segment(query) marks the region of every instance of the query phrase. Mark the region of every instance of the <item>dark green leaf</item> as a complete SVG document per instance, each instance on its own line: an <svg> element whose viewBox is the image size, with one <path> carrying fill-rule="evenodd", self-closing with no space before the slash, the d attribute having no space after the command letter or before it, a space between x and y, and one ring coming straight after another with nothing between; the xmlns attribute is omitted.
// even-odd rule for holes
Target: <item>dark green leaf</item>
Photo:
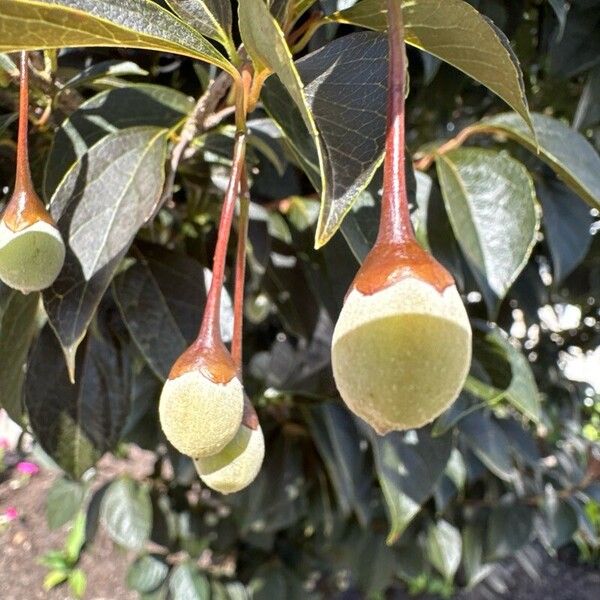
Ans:
<svg viewBox="0 0 600 600"><path fill-rule="evenodd" d="M588 252L592 242L590 230L593 220L590 211L589 206L561 183L557 181L542 181L538 182L536 186L543 210L543 222L546 234L545 238L549 248L554 268L553 274L555 283L558 287L564 280L580 263Z"/></svg>
<svg viewBox="0 0 600 600"><path fill-rule="evenodd" d="M13 52L20 50L98 46L129 47L177 53L209 62L231 72L234 68L218 51L199 34L153 1L147 0L120 0L117 6L112 0L2 0L2 11L0 15L0 51Z"/></svg>
<svg viewBox="0 0 600 600"><path fill-rule="evenodd" d="M538 144L524 121L514 113L504 113L482 120L479 124L474 126L475 130L498 132L514 139L530 150L549 165L564 182L593 207L600 208L600 157L592 145L579 133L564 123L545 115L537 113L532 114Z"/></svg>
<svg viewBox="0 0 600 600"><path fill-rule="evenodd" d="M396 541L419 511L424 502L432 495L434 486L443 473L448 461L452 447L452 437L449 435L433 438L426 427L418 431L412 431L405 434L394 432L382 437L371 432L371 437L377 474L383 491L391 527L387 540L390 544Z"/></svg>
<svg viewBox="0 0 600 600"><path fill-rule="evenodd" d="M145 76L149 73L141 68L135 63L130 61L110 60L106 60L95 64L82 70L73 77L63 84L63 88L83 86L92 82L100 78L109 77L138 76Z"/></svg>
<svg viewBox="0 0 600 600"><path fill-rule="evenodd" d="M150 497L146 488L126 477L122 477L113 481L103 496L100 516L103 524L111 538L120 545L133 550L138 550L142 548L149 538L152 525L152 507Z"/></svg>
<svg viewBox="0 0 600 600"><path fill-rule="evenodd" d="M114 447L118 440L129 409L128 362L116 347L98 333L88 336L84 347L77 360L77 383L70 383L60 347L50 327L46 326L42 331L32 351L25 386L25 398L31 426L41 446L61 468L77 479L98 460L103 453Z"/></svg>
<svg viewBox="0 0 600 600"><path fill-rule="evenodd" d="M55 529L63 525L72 519L79 510L83 501L84 493L84 487L80 482L74 481L64 478L57 478L48 492L46 500L46 516L48 525L50 529Z"/></svg>
<svg viewBox="0 0 600 600"><path fill-rule="evenodd" d="M502 299L525 265L534 246L539 222L532 179L523 165L505 153L473 148L463 148L439 155L436 159L439 180L448 214L457 239L471 266L476 277L490 288L498 298Z"/></svg>
<svg viewBox="0 0 600 600"><path fill-rule="evenodd" d="M157 556L149 555L145 555L136 559L131 565L128 570L126 579L128 587L141 593L146 593L154 591L165 581L169 569L167 564Z"/></svg>
<svg viewBox="0 0 600 600"><path fill-rule="evenodd" d="M177 566L173 571L169 580L169 587L171 594L172 600L210 600L210 585L208 579L202 574L198 570L191 562L186 562Z"/></svg>
<svg viewBox="0 0 600 600"><path fill-rule="evenodd" d="M0 407L5 409L9 416L17 423L22 423L23 415L23 384L25 376L24 367L32 340L37 328L36 319L39 303L39 293L33 293L25 296L19 292L6 289L6 296L0 307Z"/></svg>
<svg viewBox="0 0 600 600"><path fill-rule="evenodd" d="M66 175L52 198L51 211L68 246L65 266L59 277L49 289L44 292L44 303L49 319L61 342L72 375L76 352L94 313L120 261L138 230L152 214L161 194L164 177L164 164L166 149L166 130L153 127L136 127L111 133L79 159Z"/></svg>
<svg viewBox="0 0 600 600"><path fill-rule="evenodd" d="M520 504L498 506L492 510L489 518L487 532L487 555L493 559L498 559L513 555L528 542L532 531L533 516L531 507Z"/></svg>
<svg viewBox="0 0 600 600"><path fill-rule="evenodd" d="M421 0L403 0L402 7L406 42L431 54L454 66L484 85L499 96L525 119L529 120L529 114L522 74L517 60L505 35L488 19L463 0ZM332 21L352 24L383 31L387 29L387 13L384 0L363 0L350 8L329 16Z"/></svg>
<svg viewBox="0 0 600 600"><path fill-rule="evenodd" d="M70 167L104 137L118 130L140 126L154 126L169 129L184 119L193 107L193 100L176 90L161 86L148 84L140 84L103 91L86 101L62 123L55 134L46 165L44 187L45 195L49 199ZM130 110L135 105L135 111Z"/></svg>

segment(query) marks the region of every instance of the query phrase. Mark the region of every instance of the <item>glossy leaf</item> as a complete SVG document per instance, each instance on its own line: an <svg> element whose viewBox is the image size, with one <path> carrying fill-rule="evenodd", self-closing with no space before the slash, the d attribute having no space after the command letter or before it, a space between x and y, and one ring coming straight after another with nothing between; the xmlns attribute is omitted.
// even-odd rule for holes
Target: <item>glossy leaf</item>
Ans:
<svg viewBox="0 0 600 600"><path fill-rule="evenodd" d="M152 506L147 489L127 477L122 477L113 481L108 488L102 500L100 516L103 524L111 538L120 545L133 550L140 550L149 538L152 525Z"/></svg>
<svg viewBox="0 0 600 600"><path fill-rule="evenodd" d="M168 565L158 557L151 555L143 555L134 561L131 565L128 570L126 579L128 587L140 593L147 593L156 590L166 579L169 569Z"/></svg>
<svg viewBox="0 0 600 600"><path fill-rule="evenodd" d="M173 15L150 0L119 0L118 5L110 0L2 0L2 9L0 13L0 51L9 52L24 50L103 46L140 48L180 54L208 62L231 72L234 68L216 49L200 35Z"/></svg>
<svg viewBox="0 0 600 600"><path fill-rule="evenodd" d="M88 337L85 345L77 360L77 382L71 385L58 342L50 327L46 326L42 331L34 347L30 358L25 387L25 398L31 427L40 445L60 467L73 477L78 478L98 460L103 453L113 448L118 441L129 409L129 386L127 361L114 345L97 333Z"/></svg>
<svg viewBox="0 0 600 600"><path fill-rule="evenodd" d="M127 128L141 126L153 126L169 129L185 119L193 108L193 100L181 92L162 86L147 84L138 84L102 91L84 102L63 122L55 133L45 169L44 192L49 200L69 168L86 154L95 144L108 135ZM130 109L135 105L135 111Z"/></svg>
<svg viewBox="0 0 600 600"><path fill-rule="evenodd" d="M173 571L169 580L169 589L173 600L209 600L211 596L210 591L210 586L207 578L199 572L197 568L192 563L188 561L177 566Z"/></svg>
<svg viewBox="0 0 600 600"><path fill-rule="evenodd" d="M472 6L462 0L403 0L402 7L406 42L435 56L459 69L494 92L522 116L526 121L530 119L522 75L517 59L506 36L488 19L475 10ZM346 23L383 31L387 29L387 12L384 0L363 0L349 8L329 16L329 20L341 23Z"/></svg>
<svg viewBox="0 0 600 600"><path fill-rule="evenodd" d="M25 296L19 292L4 288L6 292L6 297L0 306L0 405L16 423L22 423L23 415L23 385L25 377L24 367L32 341L37 329L36 319L40 298L38 293L33 293Z"/></svg>
<svg viewBox="0 0 600 600"><path fill-rule="evenodd" d="M473 148L462 148L436 157L438 176L446 208L456 237L477 279L489 287L498 298L502 299L525 265L531 253L539 223L539 218L532 179L523 165L505 153Z"/></svg>
<svg viewBox="0 0 600 600"><path fill-rule="evenodd" d="M87 85L101 78L109 77L114 78L128 76L147 76L148 72L140 67L135 63L130 61L110 60L106 60L92 65L84 69L63 84L63 88L73 88Z"/></svg>
<svg viewBox="0 0 600 600"><path fill-rule="evenodd" d="M444 520L440 520L430 526L427 535L427 554L430 561L439 572L443 575L446 580L452 580L461 562L462 546L462 541L460 533L457 529L448 522Z"/></svg>
<svg viewBox="0 0 600 600"><path fill-rule="evenodd" d="M539 113L533 113L532 118L537 138L537 146L536 140L524 121L515 113L505 113L482 120L474 129L489 132L496 132L512 138L523 145L547 163L565 183L593 207L600 208L600 157L591 144L579 133L560 121Z"/></svg>
<svg viewBox="0 0 600 600"><path fill-rule="evenodd" d="M50 289L44 291L44 303L49 319L63 346L69 369L72 374L77 348L84 336L93 315L118 265L138 230L152 214L161 194L164 178L164 164L166 149L166 130L154 127L137 127L119 131L104 138L77 161L62 181L51 200L51 211L68 246L65 267Z"/></svg>
<svg viewBox="0 0 600 600"><path fill-rule="evenodd" d="M449 459L452 447L452 439L450 435L433 438L427 428L405 434L393 432L383 437L371 433L371 441L374 453L376 470L383 492L391 528L386 541L390 544L396 541L419 511L424 502L432 495L434 486L443 473Z"/></svg>

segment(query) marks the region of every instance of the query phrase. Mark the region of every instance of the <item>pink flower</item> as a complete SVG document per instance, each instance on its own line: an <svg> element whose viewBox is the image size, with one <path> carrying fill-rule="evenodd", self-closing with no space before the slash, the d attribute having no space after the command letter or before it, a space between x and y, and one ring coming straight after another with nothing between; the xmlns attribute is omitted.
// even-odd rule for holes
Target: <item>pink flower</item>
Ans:
<svg viewBox="0 0 600 600"><path fill-rule="evenodd" d="M8 439L3 437L1 437L0 440L0 449L7 450L10 448L10 443Z"/></svg>
<svg viewBox="0 0 600 600"><path fill-rule="evenodd" d="M16 470L20 473L24 475L28 475L29 476L37 474L40 470L38 466L34 463L26 461L20 461L16 466Z"/></svg>
<svg viewBox="0 0 600 600"><path fill-rule="evenodd" d="M18 512L16 508L12 506L8 506L5 511L3 515L6 521L12 521L18 518Z"/></svg>

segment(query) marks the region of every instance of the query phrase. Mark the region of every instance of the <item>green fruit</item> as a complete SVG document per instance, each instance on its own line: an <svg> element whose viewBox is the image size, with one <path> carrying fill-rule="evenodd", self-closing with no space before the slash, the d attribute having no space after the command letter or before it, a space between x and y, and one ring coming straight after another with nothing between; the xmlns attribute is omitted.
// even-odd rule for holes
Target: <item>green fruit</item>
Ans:
<svg viewBox="0 0 600 600"><path fill-rule="evenodd" d="M195 467L203 482L212 489L224 494L230 494L241 490L248 486L256 477L260 470L263 461L265 450L264 437L260 426L253 430L245 425L241 425L235 437L225 448L215 455L194 460Z"/></svg>
<svg viewBox="0 0 600 600"><path fill-rule="evenodd" d="M467 376L471 360L471 329L466 312L455 286L449 286L441 293L434 287L417 278L407 277L392 285L370 295L365 295L353 288L346 300L333 334L332 349L332 362L334 377L341 396L351 410L371 425L379 434L419 427L431 421L447 408L457 397Z"/></svg>
<svg viewBox="0 0 600 600"><path fill-rule="evenodd" d="M0 279L7 285L24 293L42 290L51 286L63 267L65 255L65 245L57 228L48 222L37 220L27 227L16 232L7 227L4 221L0 221Z"/></svg>
<svg viewBox="0 0 600 600"><path fill-rule="evenodd" d="M234 377L226 383L217 383L206 377L198 370L190 370L173 379L168 379L163 388L159 405L159 415L162 428L167 438L178 451L192 457L203 457L216 454L228 444L236 434L241 424L244 405L244 394L242 384L238 378Z"/></svg>

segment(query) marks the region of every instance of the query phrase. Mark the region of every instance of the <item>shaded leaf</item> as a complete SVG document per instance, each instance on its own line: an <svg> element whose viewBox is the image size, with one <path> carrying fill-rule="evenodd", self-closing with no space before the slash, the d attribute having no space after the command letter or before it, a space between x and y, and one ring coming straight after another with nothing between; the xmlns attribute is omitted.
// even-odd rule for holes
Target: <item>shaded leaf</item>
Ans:
<svg viewBox="0 0 600 600"><path fill-rule="evenodd" d="M77 360L77 383L70 383L60 347L50 327L46 326L42 331L32 351L25 386L25 397L31 427L39 443L60 467L72 476L78 478L98 460L103 453L113 448L119 439L129 408L128 362L114 345L98 333L89 336L84 347Z"/></svg>
<svg viewBox="0 0 600 600"><path fill-rule="evenodd" d="M520 504L498 506L492 510L488 522L486 545L487 556L493 559L498 559L513 555L528 542L532 531L533 517L531 507Z"/></svg>
<svg viewBox="0 0 600 600"><path fill-rule="evenodd" d="M19 292L5 288L6 296L0 306L0 405L16 423L23 423L23 384L25 377L25 365L30 346L37 329L36 318L40 298L38 293L24 295Z"/></svg>
<svg viewBox="0 0 600 600"><path fill-rule="evenodd" d="M210 596L210 587L208 579L202 574L198 570L192 563L188 561L177 566L173 571L169 580L169 589L173 600L209 600Z"/></svg>
<svg viewBox="0 0 600 600"><path fill-rule="evenodd" d="M445 204L455 235L477 279L492 290L498 298L502 299L525 265L532 251L539 222L538 212L535 204L535 192L530 175L522 164L504 153L473 148L462 148L436 157L437 170Z"/></svg>
<svg viewBox="0 0 600 600"><path fill-rule="evenodd" d="M446 580L452 580L461 562L462 548L462 541L460 533L457 529L448 522L444 520L440 520L430 526L427 533L427 546L428 558L437 570L443 575Z"/></svg>
<svg viewBox="0 0 600 600"><path fill-rule="evenodd" d="M432 438L428 428L402 434L394 431L382 438L371 432L371 442L374 454L376 470L383 492L391 528L386 541L391 544L396 541L419 511L422 505L432 495L434 486L443 473L448 461L452 447L452 437L449 435Z"/></svg>
<svg viewBox="0 0 600 600"><path fill-rule="evenodd" d="M104 137L118 130L140 126L154 126L169 129L184 119L193 108L193 100L179 91L162 86L147 84L138 84L103 91L82 103L60 126L54 135L45 170L44 190L46 197L50 198L70 167ZM135 105L135 111L130 109Z"/></svg>
<svg viewBox="0 0 600 600"><path fill-rule="evenodd" d="M522 75L517 59L506 36L488 19L482 15L466 2L458 0L403 0L402 9L406 42L435 56L459 69L494 92L522 116L526 120L530 119ZM387 30L387 12L384 0L362 0L350 8L330 15L328 19L336 22L352 24L383 31Z"/></svg>
<svg viewBox="0 0 600 600"><path fill-rule="evenodd" d="M53 285L44 292L44 304L51 324L61 342L72 375L76 350L84 336L93 315L118 265L138 230L151 215L160 196L164 179L164 162L166 150L166 131L155 127L137 127L116 132L101 140L70 169L52 198L51 211L68 246L65 267Z"/></svg>
<svg viewBox="0 0 600 600"><path fill-rule="evenodd" d="M600 157L591 144L579 133L562 122L545 115L537 113L531 114L537 137L537 142L523 120L515 113L504 113L483 120L474 126L474 130L498 132L516 140L530 150L549 165L564 182L593 207L600 208Z"/></svg>
<svg viewBox="0 0 600 600"><path fill-rule="evenodd" d="M46 517L49 529L55 529L60 527L72 519L79 510L83 501L84 493L84 487L80 482L74 481L64 478L59 478L54 481L47 495L46 502Z"/></svg>
<svg viewBox="0 0 600 600"><path fill-rule="evenodd" d="M126 47L146 49L175 53L206 61L231 72L234 68L216 49L199 34L167 11L150 0L120 0L117 6L112 0L2 0L2 11L0 15L0 51L13 52L20 50L47 49L70 47Z"/></svg>
<svg viewBox="0 0 600 600"><path fill-rule="evenodd" d="M83 86L95 81L97 79L107 77L120 77L133 75L136 76L147 76L148 72L141 68L135 63L130 61L110 60L106 60L92 65L79 72L73 77L64 83L62 89L73 87Z"/></svg>
<svg viewBox="0 0 600 600"><path fill-rule="evenodd" d="M133 550L140 550L149 538L152 525L152 507L150 497L146 488L126 477L121 477L110 484L103 497L100 512L101 521L112 539L120 545Z"/></svg>

